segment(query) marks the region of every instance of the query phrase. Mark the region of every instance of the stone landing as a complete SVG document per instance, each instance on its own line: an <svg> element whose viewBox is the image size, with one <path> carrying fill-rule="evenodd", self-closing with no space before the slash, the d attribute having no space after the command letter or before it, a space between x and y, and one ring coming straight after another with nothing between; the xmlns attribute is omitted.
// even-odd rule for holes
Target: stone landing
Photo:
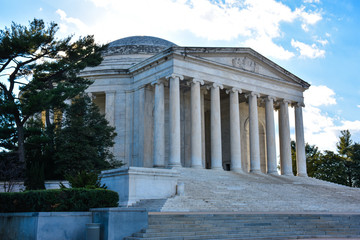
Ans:
<svg viewBox="0 0 360 240"><path fill-rule="evenodd" d="M360 213L360 189L352 188L307 177L283 176L273 175L240 173L218 170L204 169L178 168L179 175L178 184L178 195L167 199L157 199L141 201L133 206L144 207L150 211L173 212L327 212Z"/></svg>

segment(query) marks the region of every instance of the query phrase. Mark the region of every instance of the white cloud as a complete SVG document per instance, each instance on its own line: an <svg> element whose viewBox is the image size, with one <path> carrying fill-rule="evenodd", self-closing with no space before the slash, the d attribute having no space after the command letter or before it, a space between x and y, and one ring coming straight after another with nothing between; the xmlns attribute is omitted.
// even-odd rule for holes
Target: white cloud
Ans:
<svg viewBox="0 0 360 240"><path fill-rule="evenodd" d="M360 105L357 105L358 108L360 108Z"/></svg>
<svg viewBox="0 0 360 240"><path fill-rule="evenodd" d="M304 3L320 3L320 0L304 0Z"/></svg>
<svg viewBox="0 0 360 240"><path fill-rule="evenodd" d="M319 40L315 40L323 46L327 45L328 44L328 40L324 39L326 40L321 39L317 39Z"/></svg>
<svg viewBox="0 0 360 240"><path fill-rule="evenodd" d="M308 105L316 107L320 106L335 105L336 103L335 92L331 89L326 86L322 85L318 85L320 86L311 86L308 90L304 92L305 105L307 106Z"/></svg>
<svg viewBox="0 0 360 240"><path fill-rule="evenodd" d="M281 23L286 22L290 23L299 18L306 26L313 25L322 19L321 13L308 11L303 7L293 10L283 3L273 0L227 0L223 1L195 0L158 0L154 1L142 0L123 1L113 0L90 0L99 10L99 14L96 22L89 26L84 25L80 19L67 17L65 12L59 9L57 12L65 25L78 34L94 34L98 41L105 42L132 35L150 35L165 38L171 40L170 36L181 31L187 32L204 39L230 41L241 37L242 43L259 50L267 56L282 59L288 59L296 55L273 41L277 38L281 38L284 34L280 28Z"/></svg>
<svg viewBox="0 0 360 240"><path fill-rule="evenodd" d="M282 59L286 60L292 58L295 54L272 42L271 38L266 37L262 36L264 37L260 37L253 39L249 39L244 42L243 45L246 46L250 47L264 55L279 58L277 59Z"/></svg>
<svg viewBox="0 0 360 240"><path fill-rule="evenodd" d="M291 45L299 51L300 51L300 56L302 57L306 57L314 59L314 58L325 57L325 50L322 50L317 47L316 44L309 45L293 39L291 41Z"/></svg>
<svg viewBox="0 0 360 240"><path fill-rule="evenodd" d="M321 20L322 20L322 14L319 12L305 11L305 7L303 5L301 8L297 8L295 11L295 12L303 23L302 24L301 26L304 31L307 32L309 31L309 25L314 25Z"/></svg>
<svg viewBox="0 0 360 240"><path fill-rule="evenodd" d="M322 106L336 105L337 104L334 91L326 86L311 86L308 90L304 92L305 107L304 110L304 125L305 139L309 144L318 146L320 150L327 150L336 151L336 144L338 141L338 137L341 130L348 129L353 133L360 132L360 120L353 121L343 120L337 121L339 120L337 116L331 117L325 112L321 110Z"/></svg>
<svg viewBox="0 0 360 240"><path fill-rule="evenodd" d="M65 22L59 24L61 32L67 32L69 28L69 26L71 27L75 27L75 29L78 29L85 33L88 32L88 26L80 20L76 18L71 17L67 17L67 15L64 10L58 9L57 8L56 13L61 17L59 18Z"/></svg>

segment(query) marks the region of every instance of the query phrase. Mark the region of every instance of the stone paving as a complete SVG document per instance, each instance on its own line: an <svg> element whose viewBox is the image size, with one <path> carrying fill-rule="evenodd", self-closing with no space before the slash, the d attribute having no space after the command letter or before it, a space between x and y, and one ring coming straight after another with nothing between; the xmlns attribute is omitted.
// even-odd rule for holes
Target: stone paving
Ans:
<svg viewBox="0 0 360 240"><path fill-rule="evenodd" d="M197 211L249 212L327 212L360 213L360 189L352 188L311 178L305 177L286 176L259 174L239 173L217 170L203 169L179 168L180 176L178 183L184 183L184 192L174 197L168 199L152 200L143 201L135 205L138 207L146 207L151 211L171 212L178 211L182 212Z"/></svg>

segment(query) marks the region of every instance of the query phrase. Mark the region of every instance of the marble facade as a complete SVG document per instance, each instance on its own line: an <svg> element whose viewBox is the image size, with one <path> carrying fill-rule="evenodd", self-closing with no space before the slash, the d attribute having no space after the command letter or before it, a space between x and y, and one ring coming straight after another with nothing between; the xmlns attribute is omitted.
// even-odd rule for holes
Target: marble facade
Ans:
<svg viewBox="0 0 360 240"><path fill-rule="evenodd" d="M100 66L83 70L82 76L95 81L87 90L111 124L116 127L117 135L113 149L116 159L122 161L129 167L165 168L182 167L203 168L258 173L277 174L277 156L280 155L280 172L284 175L293 175L291 156L289 114L295 114L297 163L298 176L306 176L305 146L302 114L303 102L303 93L310 85L250 48L190 47L181 47L162 39L151 37L139 36L120 39L109 44L108 50L104 52L104 61ZM276 152L276 128L274 114L278 111L278 124L280 153Z"/></svg>

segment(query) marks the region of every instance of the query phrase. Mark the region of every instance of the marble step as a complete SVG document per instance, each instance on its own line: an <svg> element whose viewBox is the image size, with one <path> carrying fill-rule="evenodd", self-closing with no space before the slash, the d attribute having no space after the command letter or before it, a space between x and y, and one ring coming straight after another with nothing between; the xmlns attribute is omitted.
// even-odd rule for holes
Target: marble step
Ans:
<svg viewBox="0 0 360 240"><path fill-rule="evenodd" d="M268 239L313 238L321 237L330 238L360 238L360 215L316 214L159 214L150 213L148 228L134 234L126 239L215 239Z"/></svg>
<svg viewBox="0 0 360 240"><path fill-rule="evenodd" d="M151 237L147 238L137 237L127 237L123 240L142 240L140 239L149 240L199 240L203 239L210 240L220 239L227 240L279 240L285 239L287 240L294 239L319 239L323 240L328 239L350 239L354 240L355 239L359 239L359 235L331 235L333 236L325 235L312 235L308 234L300 235L278 235L256 236L231 235L219 235L215 236L213 235L197 236L191 237L193 236L187 236L165 237Z"/></svg>

